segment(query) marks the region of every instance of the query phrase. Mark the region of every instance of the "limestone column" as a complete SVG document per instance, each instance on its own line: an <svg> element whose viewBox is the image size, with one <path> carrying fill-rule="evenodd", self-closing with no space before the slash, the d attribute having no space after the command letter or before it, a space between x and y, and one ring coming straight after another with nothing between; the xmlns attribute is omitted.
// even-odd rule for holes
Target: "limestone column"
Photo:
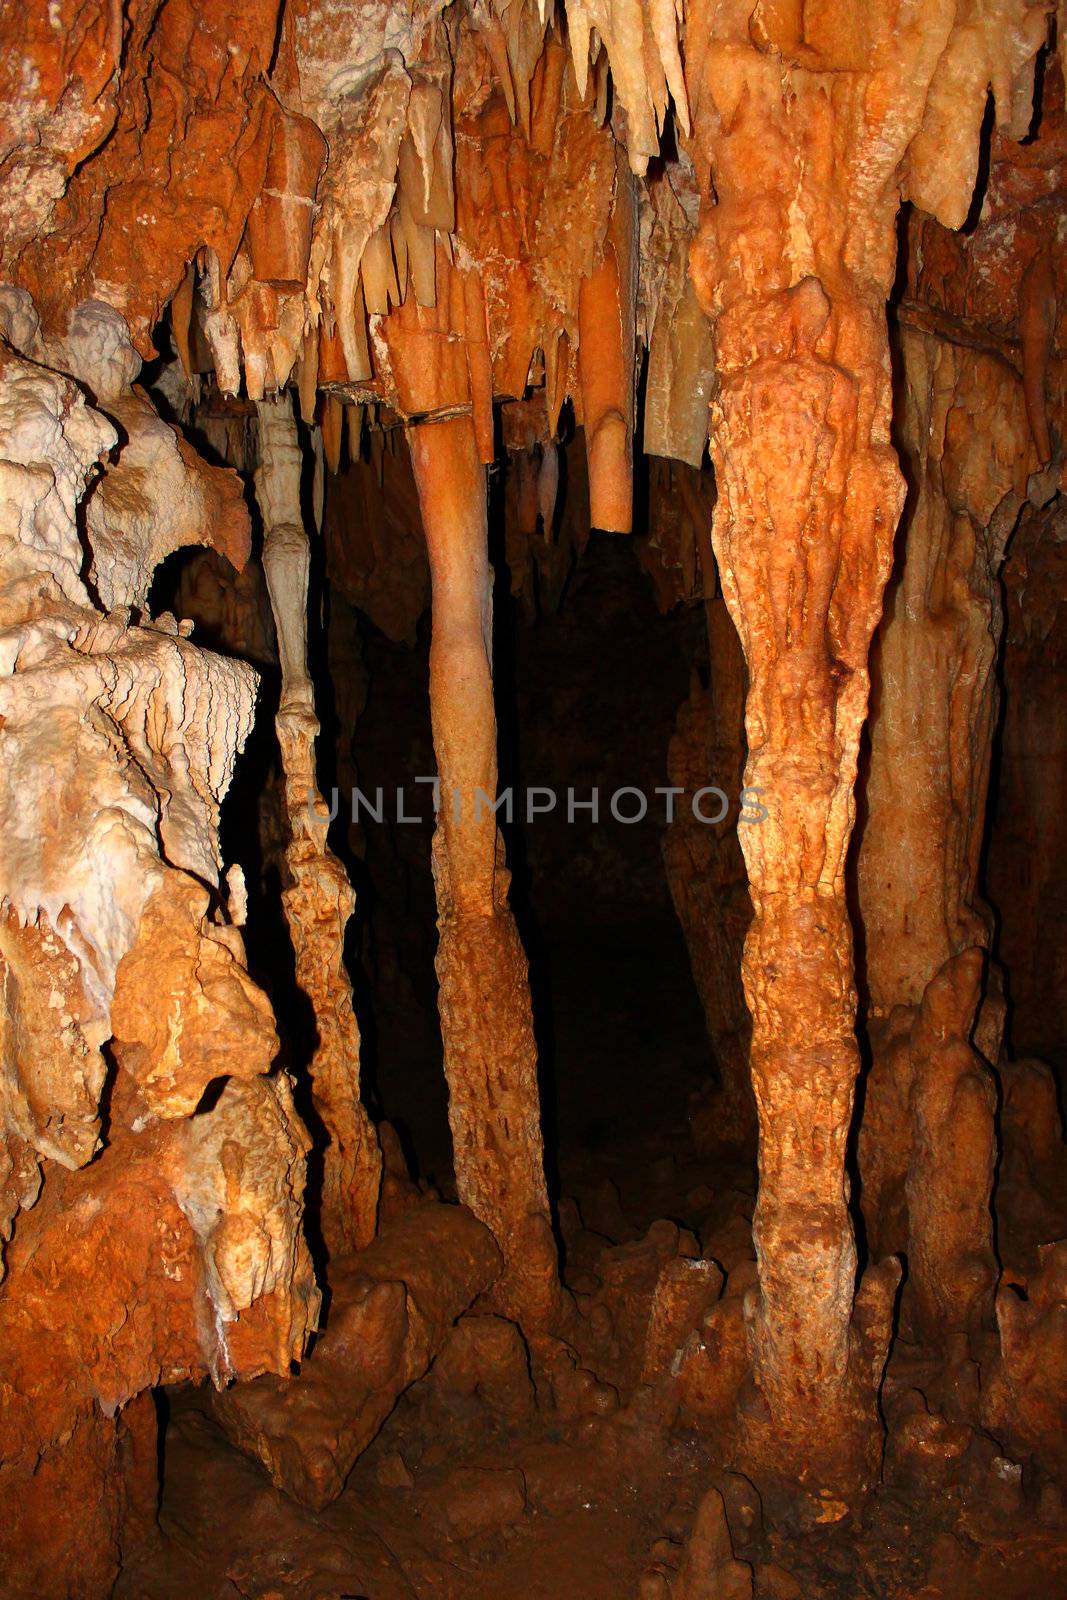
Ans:
<svg viewBox="0 0 1067 1600"><path fill-rule="evenodd" d="M742 1413L742 1448L757 1476L800 1491L809 1515L832 1521L870 1484L880 1462L877 1387L888 1343L896 1266L871 1267L859 1288L845 1161L858 1065L851 930L844 886L859 743L868 705L868 653L891 563L905 487L891 443L891 374L885 307L895 273L894 223L902 184L912 199L953 227L964 222L978 173L978 135L989 82L997 84L998 115L1020 121L1045 23L1022 5L1006 4L988 31L957 30L954 8L727 6L694 0L687 17L687 81L704 202L691 264L697 292L714 325L718 390L712 405L711 443L720 494L713 535L726 600L739 630L748 669L746 784L763 789L768 819L743 835L754 913L744 953L744 981L753 1024L751 1060L759 1123L760 1183L754 1226L760 1281L746 1308L755 1393Z"/></svg>
<svg viewBox="0 0 1067 1600"><path fill-rule="evenodd" d="M302 459L291 397L284 395L258 403L259 459L254 481L264 527L263 561L276 627L282 682L276 726L281 749L290 837L286 850L287 883L282 895L296 960L296 982L314 1008L317 1042L310 1066L313 1100L330 1141L324 1154L321 1219L324 1240L332 1255L366 1246L375 1234L382 1161L375 1131L360 1099L359 1072L360 1039L343 952L345 931L356 901L343 864L327 846L325 809L316 782L314 743L319 730L307 660L307 613L310 552L300 499Z"/></svg>
<svg viewBox="0 0 1067 1600"><path fill-rule="evenodd" d="M760 1278L745 1307L754 1390L741 1400L739 1452L768 1495L798 1496L802 1514L822 1522L839 1520L876 1476L882 1443L876 1403L899 1267L871 1268L859 1291L846 1162L858 1058L851 930L844 886L859 741L868 708L867 654L879 611L905 489L890 442L890 368L884 304L893 277L898 171L942 43L934 33L895 36L875 18L868 34L841 26L836 14L800 19L782 9L707 6L689 12L687 79L704 202L690 269L715 336L717 385L711 412L711 446L719 494L712 533L725 599L738 630L748 670L746 786L760 788L768 817L742 834L753 908L742 974L752 1023L751 1066L759 1126L759 1194L753 1226Z"/></svg>
<svg viewBox="0 0 1067 1600"><path fill-rule="evenodd" d="M489 362L477 277L450 269L439 253L437 307L426 309L409 300L384 326L393 379L409 415L438 411L438 417L410 427L409 440L431 570L432 620L430 687L432 726L440 789L433 858L439 925L439 1000L458 1195L493 1232L505 1256L505 1278L494 1292L504 1309L532 1332L548 1328L559 1291L543 1163L535 1042L526 959L507 897L510 880L493 804L497 797L496 725L492 673L492 580L489 558L484 456L491 453L491 436L471 394L486 396L485 371L471 365Z"/></svg>

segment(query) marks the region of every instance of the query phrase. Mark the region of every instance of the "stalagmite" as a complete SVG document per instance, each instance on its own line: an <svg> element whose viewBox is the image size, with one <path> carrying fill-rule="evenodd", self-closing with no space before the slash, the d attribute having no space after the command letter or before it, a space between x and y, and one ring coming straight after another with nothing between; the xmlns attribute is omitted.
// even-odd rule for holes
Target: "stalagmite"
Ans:
<svg viewBox="0 0 1067 1600"><path fill-rule="evenodd" d="M557 1298L556 1265L544 1176L537 1068L526 959L508 902L509 877L497 820L497 736L492 674L492 584L488 553L486 483L470 408L471 382L461 332L465 315L462 277L438 261L439 307L435 315L408 302L385 326L395 382L409 412L460 409L469 413L415 425L410 432L411 454L430 563L433 628L430 662L430 699L439 789L433 856L439 931L437 967L457 1183L460 1198L491 1229L505 1257L505 1273L495 1292L502 1307L532 1331L543 1330L552 1318Z"/></svg>
<svg viewBox="0 0 1067 1600"><path fill-rule="evenodd" d="M909 1215L909 1278L918 1328L928 1343L958 1346L959 1336L978 1331L989 1322L996 1271L992 1247L990 1203L996 1154L993 1128L996 1094L989 1071L968 1042L978 1005L983 964L980 951L971 950L956 958L927 988L911 1045L913 1068L909 1110L914 1129L906 1187Z"/></svg>
<svg viewBox="0 0 1067 1600"><path fill-rule="evenodd" d="M719 390L712 407L712 452L721 493L713 533L725 594L742 640L748 670L746 783L766 789L767 821L743 837L754 909L743 961L752 1026L752 1070L760 1123L760 1189L754 1228L761 1280L748 1312L757 1402L742 1410L743 1450L758 1472L800 1479L811 1516L832 1521L872 1482L881 1450L876 1402L899 1266L870 1268L852 1309L857 1265L844 1165L859 1061L845 873L860 734L867 709L867 654L881 604L904 487L890 444L889 358L883 306L892 280L891 226L898 202L898 167L919 127L943 43L932 28L851 36L796 25L785 13L760 15L770 53L727 16L691 7L688 70L695 146L714 175L715 204L706 204L692 263L697 290L714 322ZM835 123L829 126L826 70L845 65L881 90L878 100L834 94ZM837 210L820 205L820 182L841 196ZM752 173L762 174L760 199L752 196Z"/></svg>
<svg viewBox="0 0 1067 1600"><path fill-rule="evenodd" d="M327 846L325 808L316 783L314 749L319 730L307 660L307 603L310 555L301 502L302 457L291 402L284 395L258 408L259 444L256 491L265 529L263 561L275 620L282 677L280 702L276 723L284 773L289 842L285 853L289 881L282 894L295 954L297 983L314 1007L317 1041L310 1066L314 1103L329 1137L323 1161L322 1234L331 1253L359 1248L374 1237L382 1162L376 1136L359 1096L359 1035L344 958L344 934L356 900L342 863Z"/></svg>

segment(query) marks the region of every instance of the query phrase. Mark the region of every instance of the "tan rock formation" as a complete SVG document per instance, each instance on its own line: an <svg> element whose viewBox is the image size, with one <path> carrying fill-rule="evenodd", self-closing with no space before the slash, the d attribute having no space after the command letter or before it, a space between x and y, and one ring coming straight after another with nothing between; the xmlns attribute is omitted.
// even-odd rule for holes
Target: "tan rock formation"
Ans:
<svg viewBox="0 0 1067 1600"><path fill-rule="evenodd" d="M492 1284L500 1268L500 1255L487 1231L465 1209L431 1204L417 1206L389 1224L366 1251L334 1262L330 1322L305 1370L296 1379L268 1378L224 1391L215 1401L216 1414L236 1444L265 1465L275 1484L301 1503L320 1509L340 1494L354 1463L376 1435L400 1394L426 1372L457 1318Z"/></svg>
<svg viewBox="0 0 1067 1600"><path fill-rule="evenodd" d="M989 1320L996 1269L991 1233L991 1197L996 1153L993 1124L997 1093L988 1067L968 1043L978 1008L983 962L981 951L972 948L954 959L928 986L911 1038L912 1076L909 1110L913 1133L906 1189L909 1219L909 1285L918 1329L928 1342L951 1344L960 1333L977 1330Z"/></svg>
<svg viewBox="0 0 1067 1600"><path fill-rule="evenodd" d="M735 1559L722 1494L713 1487L701 1501L677 1578L671 1589L673 1600L751 1600L753 1589L752 1571L748 1564Z"/></svg>
<svg viewBox="0 0 1067 1600"><path fill-rule="evenodd" d="M260 452L255 481L264 527L263 562L274 615L282 675L281 698L276 724L282 759L290 837L285 856L288 881L282 896L295 952L297 984L313 1005L318 1039L309 1067L315 1105L330 1139L324 1157L321 1227L328 1249L337 1253L363 1247L374 1237L381 1175L381 1150L359 1093L359 1032L353 1007L351 985L344 966L344 934L356 900L343 865L326 844L326 811L316 783L314 749L319 728L307 662L307 612L310 551L301 508L301 455L290 398L282 396L259 405Z"/></svg>
<svg viewBox="0 0 1067 1600"><path fill-rule="evenodd" d="M720 496L713 534L725 595L742 640L748 670L746 783L767 788L768 820L743 838L754 910L743 966L752 1025L752 1071L760 1122L760 1194L754 1226L761 1282L750 1308L751 1352L760 1405L744 1418L748 1454L756 1471L783 1471L804 1484L813 1516L832 1520L874 1476L881 1445L874 1400L888 1342L896 1268L872 1271L853 1310L856 1257L847 1203L845 1153L859 1061L845 877L859 739L868 704L867 654L880 608L905 489L891 449L889 356L883 306L893 278L892 232L902 165L914 200L954 214L973 181L977 151L958 139L948 187L932 174L931 132L943 115L945 74L957 48L949 16L892 18L887 7L842 31L841 22L763 11L753 33L740 12L690 7L686 71L696 150L714 177L715 204L706 205L692 263L697 290L714 324L719 391L712 408L712 449ZM1040 36L1020 6L984 46L1000 60L1001 99L1018 84L1017 112ZM985 59L968 57L967 113L984 102Z"/></svg>
<svg viewBox="0 0 1067 1600"><path fill-rule="evenodd" d="M252 669L193 648L169 617L141 628L95 605L80 576L85 559L75 520L87 480L117 442L114 430L65 376L5 353L0 372L0 450L6 507L2 534L4 825L3 934L4 1236L10 1239L0 1306L5 1348L0 1482L5 1557L29 1594L101 1593L115 1574L124 1498L115 1413L136 1394L159 1381L286 1369L314 1325L319 1300L300 1229L305 1139L284 1077L267 1077L276 1046L271 1007L246 974L240 931L226 922L217 901L219 805L252 720ZM94 554L100 590L145 586L108 542L104 517ZM195 507L203 480L192 473L181 503ZM150 519L172 542L178 532L162 513ZM154 432L165 453L175 447L166 429Z"/></svg>
<svg viewBox="0 0 1067 1600"><path fill-rule="evenodd" d="M974 946L948 961L928 984L919 1008L897 1007L877 1035L878 1048L867 1083L865 1111L858 1141L869 1242L876 1252L899 1251L907 1255L909 1271L904 1303L906 1320L915 1337L942 1349L956 1360L966 1357L969 1338L990 1325L997 1266L993 1248L992 1186L997 1153L994 1125L998 1086L985 1060L970 1043L980 1002L984 970L983 950Z"/></svg>
<svg viewBox="0 0 1067 1600"><path fill-rule="evenodd" d="M437 961L450 1117L459 1198L490 1228L505 1257L505 1274L496 1292L502 1308L533 1329L543 1328L553 1316L558 1288L544 1174L537 1082L537 1060L525 957L507 900L509 880L494 807L497 796L496 723L492 685L491 600L485 477L471 414L415 426L409 440L430 561L434 629L430 658L430 698L439 787L434 866L440 940ZM438 270L450 290L431 314L409 301L385 326L395 381L407 411L462 409L471 395L471 347L460 340L472 294L481 298L476 279Z"/></svg>

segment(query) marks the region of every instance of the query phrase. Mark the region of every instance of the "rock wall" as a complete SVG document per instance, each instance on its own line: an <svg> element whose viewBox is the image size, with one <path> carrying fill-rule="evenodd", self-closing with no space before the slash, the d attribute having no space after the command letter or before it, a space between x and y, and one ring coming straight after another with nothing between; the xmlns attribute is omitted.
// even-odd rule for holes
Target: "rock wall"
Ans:
<svg viewBox="0 0 1067 1600"><path fill-rule="evenodd" d="M1060 343L1061 244L1054 226L1063 180L1062 80L1057 72L1046 80L1040 136L1022 149L996 134L989 183L974 230L959 236L916 211L909 219L897 320L901 398L897 414L909 491L893 579L872 659L873 703L863 831L857 864L872 1063L859 1139L863 1213L874 1248L906 1252L910 1270L903 1311L929 1339L962 1351L992 1325L992 1293L998 1270L990 1196L997 1150L997 1101L1011 1094L1017 1071L1004 1054L1004 981L993 950L1027 986L1036 963L1011 935L1001 945L982 881L991 762L1001 706L996 667L1003 626L1001 569L1009 549L1018 574L1034 530L1055 520L1064 404ZM1008 925L1017 931L1029 873L1022 856L1030 816L1042 814L1041 781L1023 783L1015 730L1027 719L1029 694L1018 681L1009 692L1003 740L1003 834L995 833L989 883L999 882ZM1013 1115L1003 1116L999 1143L1009 1167L1021 1158L1016 1146L1051 1136L1057 1120L1036 1108L1027 1135ZM1002 1208L1000 1250L1028 1248L1007 1221L1014 1205L1008 1184ZM1014 860L1010 892L1002 874L1007 860ZM953 1126L951 1151L936 1128Z"/></svg>
<svg viewBox="0 0 1067 1600"><path fill-rule="evenodd" d="M306 1140L285 1076L270 1072L277 1045L271 1004L245 971L238 870L224 888L217 841L219 808L253 717L255 675L249 667L196 648L171 616L136 625L156 559L182 541L216 541L239 561L247 551L248 523L236 477L200 463L130 384L139 364L116 315L85 307L64 342L42 345L23 301L23 323L8 325L33 354L4 350L0 372L0 459L5 488L0 583L3 630L4 855L0 952L3 980L3 1348L0 1466L4 1561L29 1594L100 1594L116 1572L127 1491L119 1464L122 1406L157 1383L288 1370L315 1324L319 1299L300 1225ZM67 370L91 385L102 409L91 407Z"/></svg>

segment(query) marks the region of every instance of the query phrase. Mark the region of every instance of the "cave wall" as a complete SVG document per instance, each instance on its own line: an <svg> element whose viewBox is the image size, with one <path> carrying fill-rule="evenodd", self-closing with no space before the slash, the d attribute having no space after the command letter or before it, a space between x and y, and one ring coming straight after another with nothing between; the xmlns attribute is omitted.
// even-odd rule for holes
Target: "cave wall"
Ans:
<svg viewBox="0 0 1067 1600"><path fill-rule="evenodd" d="M245 970L241 871L223 877L218 842L219 806L253 717L256 675L248 665L198 649L172 615L136 624L155 562L183 541L212 543L240 565L248 554L248 522L237 477L200 461L132 383L139 365L120 317L100 307L56 346L42 341L26 297L9 299L3 372L5 811L3 971L4 1201L2 1536L5 1567L20 1574L26 1592L53 1592L77 1570L84 1592L104 1592L117 1570L126 1509L145 1497L123 1467L125 1435L145 1441L134 1460L155 1458L152 1404L119 1417L127 1403L158 1383L287 1370L315 1326L320 1299L301 1225L306 1139L286 1076L270 1072L278 1042L270 1003ZM120 427L126 440L119 465L110 461ZM93 406L70 374L92 388Z"/></svg>
<svg viewBox="0 0 1067 1600"><path fill-rule="evenodd" d="M1015 780L1021 828L1004 818L1009 794L1002 788L986 883L989 785L998 722L1003 772L1019 774L1014 730L1027 719L1031 694L1017 678L1002 707L997 671L1004 621L1002 570L1005 559L1025 565L1030 529L1055 518L1063 421L1061 247L1049 221L1061 205L1063 173L1063 89L1058 75L1045 78L1040 133L1020 150L993 133L988 186L971 229L954 234L917 210L908 217L902 291L897 312L901 451L909 484L897 563L872 660L874 696L863 830L857 861L872 1062L860 1139L862 1206L873 1248L906 1252L910 1270L903 1315L959 1356L991 1327L998 1262L1009 1266L1029 1230L1015 1226L1016 1187L1009 1169L1030 1162L1059 1124L1048 1068L1019 1066L1005 1049L1004 961L1027 984L1035 963L1010 938L1003 946L987 899L1013 852L1018 883L1026 881L1021 842L1041 791ZM1010 1109L1023 1081L1036 1093L1025 1120ZM991 1199L998 1160L1003 1162L996 1246ZM1001 896L1009 922L1018 917L1014 888Z"/></svg>
<svg viewBox="0 0 1067 1600"><path fill-rule="evenodd" d="M1028 506L1017 527L1003 571L1005 598L1002 725L993 787L988 862L988 894L997 919L995 949L1006 971L1007 1031L1014 1055L1043 1057L1062 1068L1064 1055L1063 1027L1065 984L1060 926L1064 904L1062 824L1060 798L1064 792L1064 740L1061 727L1064 662L1061 583L1064 529L1061 499L1039 509Z"/></svg>

